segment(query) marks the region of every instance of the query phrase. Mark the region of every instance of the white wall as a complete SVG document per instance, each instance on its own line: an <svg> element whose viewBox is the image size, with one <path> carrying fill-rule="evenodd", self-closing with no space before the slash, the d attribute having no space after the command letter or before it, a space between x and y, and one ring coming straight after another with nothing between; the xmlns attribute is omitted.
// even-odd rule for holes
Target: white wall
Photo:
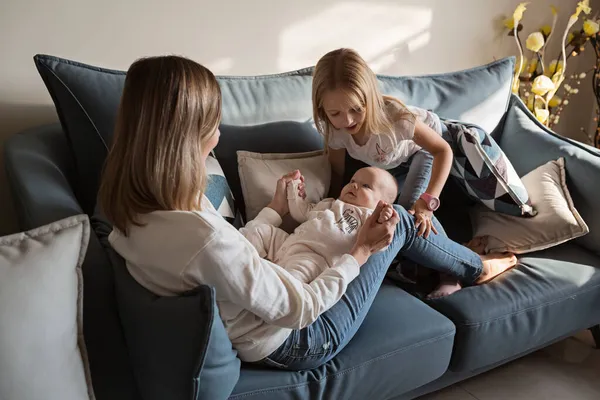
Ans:
<svg viewBox="0 0 600 400"><path fill-rule="evenodd" d="M46 53L109 68L126 69L133 60L141 56L171 53L188 56L206 65L218 74L258 74L273 73L312 65L324 52L343 46L356 48L371 63L377 72L392 74L423 74L462 69L489 62L494 58L514 54L514 44L509 37L502 39L497 28L502 17L511 14L519 0L375 0L351 1L329 0L228 0L214 1L192 0L108 0L0 0L0 141L21 129L57 120L50 98L35 69L32 58L35 53ZM14 230L16 226L12 213L3 170L0 167L0 234ZM544 21L550 22L549 0L532 0L526 15L527 31L535 29ZM570 119L577 121L577 127L589 124L593 99L586 99ZM561 11L561 27L578 0L554 0Z"/></svg>

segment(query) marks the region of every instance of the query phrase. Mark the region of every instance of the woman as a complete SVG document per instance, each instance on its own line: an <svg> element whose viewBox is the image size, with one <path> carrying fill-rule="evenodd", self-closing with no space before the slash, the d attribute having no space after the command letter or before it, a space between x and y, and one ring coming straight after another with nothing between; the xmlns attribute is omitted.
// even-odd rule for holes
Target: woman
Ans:
<svg viewBox="0 0 600 400"><path fill-rule="evenodd" d="M221 317L232 342L242 360L293 369L315 368L333 358L350 340L362 322L393 259L400 249L407 256L431 265L449 266L468 282L482 283L515 264L514 256L482 257L438 234L428 239L417 236L413 217L401 208L396 208L391 219L382 224L376 223L381 211L392 206L381 203L359 233L354 248L333 268L329 268L310 284L301 283L281 267L259 257L254 247L217 213L203 194L206 180L205 159L218 142L221 113L221 93L214 75L201 65L181 57L167 56L138 60L129 68L119 110L112 146L105 165L99 196L103 211L115 228L108 238L113 247L126 261L128 270L139 283L158 295L177 295L202 283L215 287ZM279 207L285 200L285 186L290 177L283 177L270 207Z"/></svg>

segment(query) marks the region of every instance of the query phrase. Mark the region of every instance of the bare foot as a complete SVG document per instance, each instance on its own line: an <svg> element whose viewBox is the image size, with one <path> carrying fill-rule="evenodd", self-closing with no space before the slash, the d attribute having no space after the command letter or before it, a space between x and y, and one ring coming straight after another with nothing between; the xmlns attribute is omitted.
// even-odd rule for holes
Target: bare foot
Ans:
<svg viewBox="0 0 600 400"><path fill-rule="evenodd" d="M475 283L478 284L482 284L488 282L508 270L514 267L517 263L517 259L514 254L508 253L493 253L486 255L479 255L483 262L483 271Z"/></svg>
<svg viewBox="0 0 600 400"><path fill-rule="evenodd" d="M463 245L466 247L470 249L474 252L481 255L484 255L486 250L487 242L487 236L477 236L479 237L474 237L472 240L465 244Z"/></svg>
<svg viewBox="0 0 600 400"><path fill-rule="evenodd" d="M447 296L456 292L463 288L460 283L455 277L453 277L445 274L441 274L440 278L440 282L437 288L427 296L427 299L435 299Z"/></svg>

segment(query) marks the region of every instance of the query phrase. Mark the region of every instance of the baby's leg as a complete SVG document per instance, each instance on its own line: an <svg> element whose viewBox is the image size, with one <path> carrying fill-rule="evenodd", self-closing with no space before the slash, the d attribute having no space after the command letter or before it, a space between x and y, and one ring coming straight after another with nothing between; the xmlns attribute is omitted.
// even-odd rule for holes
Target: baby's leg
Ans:
<svg viewBox="0 0 600 400"><path fill-rule="evenodd" d="M255 247L258 252L260 257L268 260L274 262L276 254L283 245L285 241L289 236L289 234L282 230L269 224L256 224L249 228L247 227L241 230L240 231L249 242Z"/></svg>

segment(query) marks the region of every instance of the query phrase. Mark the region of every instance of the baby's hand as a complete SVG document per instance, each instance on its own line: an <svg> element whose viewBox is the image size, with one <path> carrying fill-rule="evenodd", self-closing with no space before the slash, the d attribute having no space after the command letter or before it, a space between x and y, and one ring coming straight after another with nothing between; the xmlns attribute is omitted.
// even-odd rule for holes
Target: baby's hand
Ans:
<svg viewBox="0 0 600 400"><path fill-rule="evenodd" d="M393 209L391 206L388 206L384 207L380 214L379 218L377 222L379 223L383 223L387 221L392 218L393 214Z"/></svg>
<svg viewBox="0 0 600 400"><path fill-rule="evenodd" d="M306 200L306 192L305 188L304 177L299 170L295 170L285 175L284 178L291 178L290 184L294 184L292 185L295 186L296 193L292 192L295 189L289 186L288 189L288 196L292 196L292 199L295 194L299 197Z"/></svg>

